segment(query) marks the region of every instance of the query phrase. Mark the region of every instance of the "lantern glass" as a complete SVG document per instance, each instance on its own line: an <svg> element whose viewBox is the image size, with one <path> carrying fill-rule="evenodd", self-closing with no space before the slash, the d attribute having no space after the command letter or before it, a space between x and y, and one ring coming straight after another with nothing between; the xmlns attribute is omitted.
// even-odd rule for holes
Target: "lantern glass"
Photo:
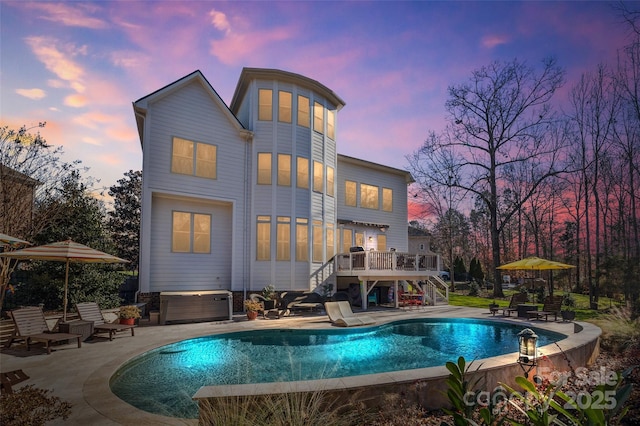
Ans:
<svg viewBox="0 0 640 426"><path fill-rule="evenodd" d="M518 362L525 364L535 364L536 359L537 355L537 342L538 336L530 329L526 329L518 334L519 344L519 355Z"/></svg>

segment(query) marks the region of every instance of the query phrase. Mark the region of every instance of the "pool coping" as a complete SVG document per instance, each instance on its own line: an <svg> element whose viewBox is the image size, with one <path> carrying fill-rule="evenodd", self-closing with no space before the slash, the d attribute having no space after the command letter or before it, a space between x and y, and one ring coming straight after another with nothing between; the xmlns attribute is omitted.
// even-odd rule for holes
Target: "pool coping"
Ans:
<svg viewBox="0 0 640 426"><path fill-rule="evenodd" d="M174 425L197 424L197 419L178 418L149 413L131 406L112 393L109 386L110 378L125 362L138 355L161 346L188 339L216 334L270 328L332 328L326 315L317 314L278 319L247 321L245 315L235 315L233 321L180 324L161 326L143 326L136 328L135 336L119 334L111 342L107 339L97 339L83 343L81 348L71 344L57 347L49 356L42 348L34 347L29 353L22 347L0 350L0 359L3 371L23 369L31 378L18 386L33 385L39 388L52 390L52 394L72 404L72 413L66 421L58 418L47 425L85 424L100 425ZM574 323L531 321L515 318L492 317L487 309L471 308L448 305L415 309L389 309L371 310L366 312L380 324L398 320L427 317L440 318L475 318L493 321L505 321L526 327L543 328L569 335L575 345L584 345L580 336L587 336L584 332L573 335ZM589 333L593 340L600 334L599 328L587 323L576 323L596 331ZM361 383L369 383L373 378L352 376ZM504 362L515 363L515 354L505 355ZM394 380L402 380L402 372L395 372ZM280 383L280 390L292 386ZM492 360L491 365L500 364L501 360ZM552 352L545 347L540 352ZM430 367L430 369L444 369L444 367ZM438 370L430 370L436 375Z"/></svg>

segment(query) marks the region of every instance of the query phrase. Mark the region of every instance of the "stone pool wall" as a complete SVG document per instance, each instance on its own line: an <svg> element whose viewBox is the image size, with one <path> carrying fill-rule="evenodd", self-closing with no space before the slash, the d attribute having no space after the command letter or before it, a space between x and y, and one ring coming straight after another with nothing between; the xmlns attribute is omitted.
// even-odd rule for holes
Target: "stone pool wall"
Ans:
<svg viewBox="0 0 640 426"><path fill-rule="evenodd" d="M211 404L214 408L218 399L227 397L250 396L258 399L272 394L304 392L309 393L322 393L329 403L335 401L340 405L350 402L362 404L370 408L388 409L388 399L384 396L390 394L399 395L403 401L416 403L427 409L437 409L450 406L446 395L447 387L446 383L449 373L445 366L332 379L305 381L239 385L210 386L202 387L194 396L201 406ZM545 375L554 372L567 372L582 366L587 366L593 363L599 354L599 341L601 330L592 324L586 323L575 323L574 334L556 344L547 345L539 349L539 361L536 368L527 375L531 381L536 374ZM514 378L525 375L522 367L516 362L517 354L513 353L474 362L470 369L470 380L480 378L481 390L492 392L501 382L519 390Z"/></svg>

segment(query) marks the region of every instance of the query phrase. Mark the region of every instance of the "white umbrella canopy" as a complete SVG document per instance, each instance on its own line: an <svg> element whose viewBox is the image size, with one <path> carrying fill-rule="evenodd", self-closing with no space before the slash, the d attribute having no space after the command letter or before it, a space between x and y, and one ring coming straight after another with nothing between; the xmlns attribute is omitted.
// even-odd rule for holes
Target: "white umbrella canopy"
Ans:
<svg viewBox="0 0 640 426"><path fill-rule="evenodd" d="M69 263L128 263L128 261L120 258L72 241L71 239L65 241L42 245L42 246L31 247L7 253L0 253L0 256L11 258L27 260L37 260L58 261L66 263L63 308L63 321L66 321L68 285Z"/></svg>

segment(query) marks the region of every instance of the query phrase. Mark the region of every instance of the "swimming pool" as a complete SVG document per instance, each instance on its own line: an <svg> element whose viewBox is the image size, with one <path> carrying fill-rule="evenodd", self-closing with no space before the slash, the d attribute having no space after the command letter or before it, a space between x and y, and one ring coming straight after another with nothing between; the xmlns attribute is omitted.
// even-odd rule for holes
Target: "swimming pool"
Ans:
<svg viewBox="0 0 640 426"><path fill-rule="evenodd" d="M517 336L523 326L479 320L441 318L403 320L369 328L308 330L276 329L228 333L186 340L154 349L128 361L111 378L110 385L112 392L125 401L139 409L167 416L197 418L197 404L190 398L202 386L228 384L262 383L342 377L439 366L462 355L468 360L486 358L517 351ZM562 339L565 335L544 330L536 329L540 347Z"/></svg>

